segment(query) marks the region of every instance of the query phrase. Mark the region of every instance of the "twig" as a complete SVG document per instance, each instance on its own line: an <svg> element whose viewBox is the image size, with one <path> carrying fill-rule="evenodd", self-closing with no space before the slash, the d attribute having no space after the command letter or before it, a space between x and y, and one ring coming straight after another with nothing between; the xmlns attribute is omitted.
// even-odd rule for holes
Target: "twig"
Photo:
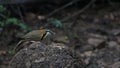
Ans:
<svg viewBox="0 0 120 68"><path fill-rule="evenodd" d="M5 18L3 19L7 19L7 15L6 17L5 15L0 13L0 17Z"/></svg>
<svg viewBox="0 0 120 68"><path fill-rule="evenodd" d="M73 18L73 17L78 15L84 11L88 8L89 8L89 6L93 4L96 0L91 0L86 6L77 12L70 16L68 16L60 21L64 22L72 18ZM63 27L63 30L68 37L71 43L70 44L74 45L74 44L73 40L72 40L74 36L73 37L71 33L69 33L68 28L67 30L65 24ZM75 47L73 46L72 46L73 48Z"/></svg>
<svg viewBox="0 0 120 68"><path fill-rule="evenodd" d="M91 0L86 6L77 12L70 16L68 16L60 21L63 21L61 22L67 21L67 20L72 18L77 15L78 15L84 11L88 8L90 7L88 6L90 6L97 0Z"/></svg>
<svg viewBox="0 0 120 68"><path fill-rule="evenodd" d="M46 16L46 17L50 17L51 16L57 12L73 4L79 1L80 0L74 0L70 2L57 9L56 9Z"/></svg>
<svg viewBox="0 0 120 68"><path fill-rule="evenodd" d="M17 9L20 17L23 23L24 23L24 18L21 11L19 6L17 4Z"/></svg>

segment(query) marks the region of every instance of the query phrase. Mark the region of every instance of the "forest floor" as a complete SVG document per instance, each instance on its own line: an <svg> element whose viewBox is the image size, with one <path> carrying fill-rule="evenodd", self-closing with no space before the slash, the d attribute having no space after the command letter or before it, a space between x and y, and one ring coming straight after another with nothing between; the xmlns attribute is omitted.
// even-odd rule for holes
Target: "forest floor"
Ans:
<svg viewBox="0 0 120 68"><path fill-rule="evenodd" d="M94 8L90 8L84 11L80 14L72 18L65 22L63 22L63 24L68 32L63 32L65 31L60 28L52 27L49 28L52 29L55 33L56 31L56 35L62 44L63 42L70 47L73 47L82 58L86 64L87 68L103 68L101 67L110 68L119 68L120 66L120 6L115 7L107 6L109 7ZM17 43L18 41L19 43L19 37L18 39L17 35L22 32L24 33L24 30L21 30L14 26L15 27L7 26L0 34L0 68L6 68L6 67L13 56L13 54L11 54L11 51ZM77 7L71 7L73 8L68 8L63 10L55 15L53 15L53 18L62 19L66 17L67 15L71 15L81 9ZM31 12L27 14L26 19L30 21L30 17L31 18L35 15ZM33 28L35 28L39 21L35 24L36 23L32 23L28 26L30 26ZM69 38L67 39L66 40L67 35L71 35L67 37ZM31 17L29 16L31 15ZM26 24L28 24L27 22Z"/></svg>

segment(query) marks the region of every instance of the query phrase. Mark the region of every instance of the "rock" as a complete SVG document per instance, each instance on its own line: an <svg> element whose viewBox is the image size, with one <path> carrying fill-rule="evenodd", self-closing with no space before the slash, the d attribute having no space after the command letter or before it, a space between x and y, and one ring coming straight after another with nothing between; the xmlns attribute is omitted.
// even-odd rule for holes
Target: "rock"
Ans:
<svg viewBox="0 0 120 68"><path fill-rule="evenodd" d="M85 46L81 47L78 49L76 49L80 51L78 52L80 52L93 51L94 49L94 47L90 45L83 45Z"/></svg>
<svg viewBox="0 0 120 68"><path fill-rule="evenodd" d="M88 51L84 52L84 57L85 57L84 61L87 65L89 62L90 58L93 54L93 51Z"/></svg>
<svg viewBox="0 0 120 68"><path fill-rule="evenodd" d="M93 52L91 51L87 51L83 53L87 56L91 56Z"/></svg>
<svg viewBox="0 0 120 68"><path fill-rule="evenodd" d="M35 42L33 43L28 47L22 49L14 56L9 65L9 68L84 68L84 64L81 62L80 58L77 58L74 54L76 53L72 53L72 51L68 49L69 48L62 44L61 43L61 47L60 44L59 44L52 43L51 45L47 45L49 46L43 44L39 42ZM58 46L56 45L60 45Z"/></svg>
<svg viewBox="0 0 120 68"><path fill-rule="evenodd" d="M111 32L112 34L118 36L116 35L120 35L120 29L113 29Z"/></svg>
<svg viewBox="0 0 120 68"><path fill-rule="evenodd" d="M103 35L91 33L90 36L96 38L107 39L107 37Z"/></svg>
<svg viewBox="0 0 120 68"><path fill-rule="evenodd" d="M89 38L88 40L88 44L91 45L95 46L93 47L98 47L103 43L105 42L105 39L99 38Z"/></svg>
<svg viewBox="0 0 120 68"><path fill-rule="evenodd" d="M109 68L120 68L120 62L117 62L109 66Z"/></svg>
<svg viewBox="0 0 120 68"><path fill-rule="evenodd" d="M120 60L120 53L119 49L120 51L120 47L118 44L116 48L116 46L113 48L106 48L108 47L101 49L101 50L94 53L96 55L92 56L91 56L90 60L86 68L119 68L120 66L120 64L115 62L119 62Z"/></svg>
<svg viewBox="0 0 120 68"><path fill-rule="evenodd" d="M91 34L89 35L92 37L88 38L87 43L88 41L88 45L90 45L98 49L104 48L106 46L106 42L107 38L108 37L97 34Z"/></svg>
<svg viewBox="0 0 120 68"><path fill-rule="evenodd" d="M120 37L117 37L117 42L120 43Z"/></svg>
<svg viewBox="0 0 120 68"><path fill-rule="evenodd" d="M88 40L88 44L92 45L97 46L101 43L105 41L103 39L95 38L91 38L89 39Z"/></svg>
<svg viewBox="0 0 120 68"><path fill-rule="evenodd" d="M67 36L58 36L60 37L56 37L53 41L58 42L66 43L70 43L70 42Z"/></svg>
<svg viewBox="0 0 120 68"><path fill-rule="evenodd" d="M120 45L115 41L109 41L108 43L108 47L112 47L110 48L115 47L118 45Z"/></svg>

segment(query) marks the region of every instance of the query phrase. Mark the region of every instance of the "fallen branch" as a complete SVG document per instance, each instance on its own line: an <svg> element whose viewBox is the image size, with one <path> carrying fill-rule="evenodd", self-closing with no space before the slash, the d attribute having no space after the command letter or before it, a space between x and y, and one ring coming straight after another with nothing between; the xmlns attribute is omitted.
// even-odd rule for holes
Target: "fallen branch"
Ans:
<svg viewBox="0 0 120 68"><path fill-rule="evenodd" d="M72 15L68 16L65 18L59 21L64 22L78 15L84 11L92 5L96 0L91 0L86 6L77 12L76 12ZM68 29L67 29L65 25L63 26L63 30L68 37L71 43L69 43L74 45L73 39L74 35L73 37L72 35ZM75 47L73 46L72 46L73 48Z"/></svg>
<svg viewBox="0 0 120 68"><path fill-rule="evenodd" d="M65 18L61 20L63 22L68 20L69 19L73 18L73 17L78 15L84 11L92 5L96 0L91 0L86 6L77 12L76 12L72 15L68 16Z"/></svg>
<svg viewBox="0 0 120 68"><path fill-rule="evenodd" d="M20 17L22 22L24 23L24 18L22 14L22 12L19 6L17 6L18 13Z"/></svg>
<svg viewBox="0 0 120 68"><path fill-rule="evenodd" d="M46 16L46 18L51 16L61 10L75 3L79 1L80 0L74 0L70 2L57 9L56 9Z"/></svg>

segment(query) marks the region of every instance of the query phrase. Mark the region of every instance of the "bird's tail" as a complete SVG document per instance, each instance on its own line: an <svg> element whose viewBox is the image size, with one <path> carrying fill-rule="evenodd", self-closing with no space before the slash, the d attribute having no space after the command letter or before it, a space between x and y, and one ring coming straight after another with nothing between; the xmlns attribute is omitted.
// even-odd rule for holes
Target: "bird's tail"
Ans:
<svg viewBox="0 0 120 68"><path fill-rule="evenodd" d="M27 40L22 40L20 41L19 41L15 47L14 46L13 52L17 52L20 48L21 49L22 46L21 45Z"/></svg>

